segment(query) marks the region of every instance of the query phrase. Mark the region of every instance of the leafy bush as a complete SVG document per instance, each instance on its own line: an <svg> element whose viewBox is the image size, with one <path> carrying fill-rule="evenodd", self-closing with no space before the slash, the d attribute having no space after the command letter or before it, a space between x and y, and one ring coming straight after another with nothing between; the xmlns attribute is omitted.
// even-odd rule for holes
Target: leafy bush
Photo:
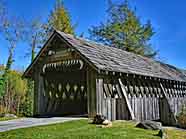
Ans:
<svg viewBox="0 0 186 139"><path fill-rule="evenodd" d="M25 100L21 107L21 114L25 116L30 116L28 117L33 116L33 100L34 94L33 96L34 92L34 82L31 80L29 79L27 80L28 84L27 88L28 88L26 93Z"/></svg>
<svg viewBox="0 0 186 139"><path fill-rule="evenodd" d="M181 128L185 128L186 130L186 106L184 105L183 104L181 111L177 116L178 124Z"/></svg>
<svg viewBox="0 0 186 139"><path fill-rule="evenodd" d="M11 70L8 73L7 71L6 77L3 71L5 69L1 68L0 69L0 114L9 113L15 114L20 116L32 116L33 108L33 82L29 80L22 78L22 72Z"/></svg>

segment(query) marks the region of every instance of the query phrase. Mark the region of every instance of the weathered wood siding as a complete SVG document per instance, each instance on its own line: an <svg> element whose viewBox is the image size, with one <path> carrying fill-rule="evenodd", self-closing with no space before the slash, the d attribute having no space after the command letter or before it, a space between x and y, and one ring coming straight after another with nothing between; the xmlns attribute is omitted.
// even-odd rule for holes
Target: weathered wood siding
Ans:
<svg viewBox="0 0 186 139"><path fill-rule="evenodd" d="M171 125L175 124L175 116L179 113L181 109L184 104L186 105L185 88L185 84L177 83L171 85L171 82L167 82L159 80L154 80L150 78L131 76L126 76L123 78L112 78L108 79L108 77L103 78L103 76L97 79L96 86L97 90L96 94L97 98L97 113L102 114L110 120L121 120L126 119L124 120L136 119L141 121L144 120L161 120L165 124ZM163 86L160 86L162 82Z"/></svg>
<svg viewBox="0 0 186 139"><path fill-rule="evenodd" d="M135 97L129 98L132 108L134 112L135 118L138 120L158 120L160 119L159 110L159 98L153 97L148 97L144 96L146 97Z"/></svg>
<svg viewBox="0 0 186 139"><path fill-rule="evenodd" d="M167 102L165 99L166 98L162 98L160 101L160 117L161 115L160 119L163 124L168 125L175 125L177 124L176 121L175 122L172 116L172 114L176 117L181 111L181 110L185 104L186 107L186 97L180 97L182 98L176 97L172 97L170 98L169 96L168 101L170 105L170 107L168 107Z"/></svg>
<svg viewBox="0 0 186 139"><path fill-rule="evenodd" d="M67 44L56 36L50 43L48 47L45 51L45 57L42 57L35 68L34 74L35 85L34 108L34 114L37 116L45 116L52 115L56 116L56 115L87 114L87 101L91 102L90 101L90 97L92 99L90 96L88 101L87 98L87 91L89 91L87 88L87 80L89 80L89 75L87 79L86 65L77 53Z"/></svg>
<svg viewBox="0 0 186 139"><path fill-rule="evenodd" d="M116 107L116 99L111 98L107 98L102 100L103 102L102 109L102 113L105 117L106 115L106 119L107 117L108 119L114 121L112 120L116 120L116 112L117 114Z"/></svg>

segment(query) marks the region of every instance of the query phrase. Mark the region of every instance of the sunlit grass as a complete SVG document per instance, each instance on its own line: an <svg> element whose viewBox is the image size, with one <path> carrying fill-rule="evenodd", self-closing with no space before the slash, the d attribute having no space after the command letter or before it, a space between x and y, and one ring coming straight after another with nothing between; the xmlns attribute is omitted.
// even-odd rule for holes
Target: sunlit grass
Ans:
<svg viewBox="0 0 186 139"><path fill-rule="evenodd" d="M135 127L135 123L123 121L117 121L113 122L113 126L110 128L100 128L95 126L97 125L90 124L89 125L87 120L77 120L79 121L64 122L66 123L56 124L52 125L35 127L22 129L19 129L11 131L0 133L0 138L5 139L64 139L114 139L160 139L160 137L156 136L158 132L158 131L147 130L136 128Z"/></svg>

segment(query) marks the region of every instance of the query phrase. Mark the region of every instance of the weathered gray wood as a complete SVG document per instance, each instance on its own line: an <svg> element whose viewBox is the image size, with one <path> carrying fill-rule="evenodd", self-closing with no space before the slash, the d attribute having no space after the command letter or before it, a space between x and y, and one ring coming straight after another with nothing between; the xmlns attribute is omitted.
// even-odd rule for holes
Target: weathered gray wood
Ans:
<svg viewBox="0 0 186 139"><path fill-rule="evenodd" d="M96 107L97 111L97 114L103 114L103 112L104 106L103 108L104 102L103 101L104 97L103 86L103 79L96 79L96 93L97 103L96 101L97 109Z"/></svg>
<svg viewBox="0 0 186 139"><path fill-rule="evenodd" d="M143 110L144 114L144 120L147 120L148 115L147 112L148 111L147 106L147 100L146 95L144 95L143 102L143 108L144 112Z"/></svg>
<svg viewBox="0 0 186 139"><path fill-rule="evenodd" d="M126 102L126 104L128 108L132 121L133 120L135 119L134 113L131 107L131 105L128 99L126 91L124 86L121 80L122 79L119 79L119 83L122 91L125 98L124 98Z"/></svg>
<svg viewBox="0 0 186 139"><path fill-rule="evenodd" d="M36 116L43 115L45 111L44 110L43 108L45 103L45 98L43 94L45 94L44 85L44 80L40 73L40 71L38 68L36 73L35 71L35 75L34 90L34 115Z"/></svg>
<svg viewBox="0 0 186 139"><path fill-rule="evenodd" d="M161 107L161 112L160 114L164 116L159 116L163 119L161 119L165 124L172 125L176 125L177 123L176 116L174 114L173 109L173 105L171 101L170 101L168 96L165 90L163 85L160 83L160 87L161 87L164 98L160 100L162 101L161 105L160 109Z"/></svg>
<svg viewBox="0 0 186 139"><path fill-rule="evenodd" d="M111 106L111 98L107 98L106 101L107 99L107 109L108 115L107 116L108 120L112 120L112 118L111 113L112 115L111 111L112 113Z"/></svg>
<svg viewBox="0 0 186 139"><path fill-rule="evenodd" d="M111 98L111 120L113 120L111 121L116 120L116 99L115 98Z"/></svg>
<svg viewBox="0 0 186 139"><path fill-rule="evenodd" d="M104 84L104 89L106 96L107 97L111 97L111 95L108 88L107 84Z"/></svg>
<svg viewBox="0 0 186 139"><path fill-rule="evenodd" d="M96 108L96 102L97 104L96 95L96 75L94 71L95 70L88 70L87 73L87 94L88 102L87 100L88 106L88 116L91 118L95 116L97 111Z"/></svg>
<svg viewBox="0 0 186 139"><path fill-rule="evenodd" d="M122 93L120 88L118 83L116 86L116 90L119 95L119 98L124 98L123 93ZM126 87L125 88L126 90Z"/></svg>

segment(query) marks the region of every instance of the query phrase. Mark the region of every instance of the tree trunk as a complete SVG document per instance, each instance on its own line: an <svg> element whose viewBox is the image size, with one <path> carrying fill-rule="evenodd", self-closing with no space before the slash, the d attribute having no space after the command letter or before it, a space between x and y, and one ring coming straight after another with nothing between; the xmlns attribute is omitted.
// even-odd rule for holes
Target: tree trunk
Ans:
<svg viewBox="0 0 186 139"><path fill-rule="evenodd" d="M18 97L17 108L17 113L16 111L17 115L19 115L20 103L20 99L22 98Z"/></svg>

